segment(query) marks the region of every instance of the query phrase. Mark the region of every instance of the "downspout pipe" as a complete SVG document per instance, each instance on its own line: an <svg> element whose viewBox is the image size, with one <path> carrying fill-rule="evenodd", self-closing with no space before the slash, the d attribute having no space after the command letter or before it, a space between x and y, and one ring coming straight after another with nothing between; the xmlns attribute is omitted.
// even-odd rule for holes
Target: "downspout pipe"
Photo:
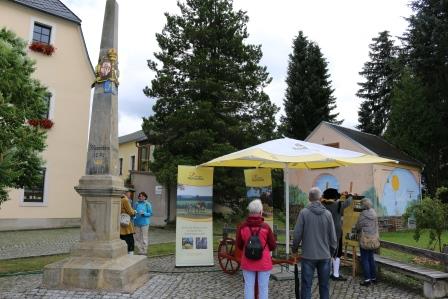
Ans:
<svg viewBox="0 0 448 299"><path fill-rule="evenodd" d="M170 201L171 201L170 197L171 189L169 184L167 187L167 193L166 191L167 197L167 210L166 212L167 218L164 220L166 224L168 224L170 217Z"/></svg>

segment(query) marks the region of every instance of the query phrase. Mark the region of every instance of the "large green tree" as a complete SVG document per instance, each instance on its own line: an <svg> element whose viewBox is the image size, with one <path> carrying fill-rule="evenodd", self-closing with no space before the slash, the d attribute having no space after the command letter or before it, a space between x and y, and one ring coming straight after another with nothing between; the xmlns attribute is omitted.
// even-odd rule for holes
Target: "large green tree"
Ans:
<svg viewBox="0 0 448 299"><path fill-rule="evenodd" d="M422 156L416 155L425 165L425 175L429 191L433 195L439 186L448 184L448 57L448 1L430 0L416 0L411 3L414 14L408 19L409 27L403 38L405 62L413 80L418 83L419 91L416 95L412 95L412 91L417 86L407 85L411 90L404 92L409 100L404 106L416 105L413 112L414 117L410 117L405 114L400 115L401 111L395 111L400 121L395 123L389 135L389 139L397 144L403 151L420 152ZM415 141L412 141L412 136L408 137L410 143L408 147L400 142L403 136L397 136L409 130L409 126L415 127L414 136ZM416 112L422 107L422 115ZM419 126L413 126L417 122Z"/></svg>
<svg viewBox="0 0 448 299"><path fill-rule="evenodd" d="M392 90L399 74L398 59L398 50L390 36L389 31L384 31L379 33L378 37L373 38L373 42L370 46L369 57L370 60L365 63L363 69L359 74L365 78L365 81L358 83L360 87L356 95L363 100L358 113L358 117L359 124L357 128L364 132L371 133L377 135L382 135L387 125L390 109L390 99Z"/></svg>
<svg viewBox="0 0 448 299"><path fill-rule="evenodd" d="M144 91L147 96L155 98L154 115L144 119L143 130L151 142L155 144L154 161L150 166L159 181L169 186L176 184L177 166L181 164L196 165L216 157L266 140L272 137L275 126L275 115L278 110L270 101L264 90L271 80L265 66L258 65L262 56L261 46L247 43L248 34L247 27L248 17L244 11L233 9L233 2L228 0L188 0L178 3L181 15L173 15L166 13L166 25L156 37L161 50L154 54L156 61L148 61L149 68L156 73L156 77ZM233 189L227 187L237 184L228 180L242 180L242 175L226 176L227 181L219 176L222 170L215 170L218 174L215 186L216 196L232 196Z"/></svg>
<svg viewBox="0 0 448 299"><path fill-rule="evenodd" d="M286 80L287 86L284 102L285 115L281 117L281 133L289 137L303 140L321 121L326 121L338 124L342 122L336 120L338 113L332 113L336 106L326 61L319 47L316 43L309 41L301 30L298 35L293 41L293 51L289 56L289 61Z"/></svg>
<svg viewBox="0 0 448 299"><path fill-rule="evenodd" d="M7 188L22 188L26 186L34 186L40 182L41 168L42 161L39 154L45 147L45 133L41 129L27 125L27 120L39 118L45 113L46 108L45 99L48 95L46 89L36 80L31 78L35 69L34 62L27 57L26 50L26 43L10 31L3 28L0 32L0 157L0 204L8 199Z"/></svg>
<svg viewBox="0 0 448 299"><path fill-rule="evenodd" d="M430 128L439 128L441 125L438 113L433 106L427 104L428 100L426 96L423 83L407 67L403 72L392 92L391 99L391 107L389 124L385 133L385 138L393 144L417 159L427 163L438 158L431 155L435 152L433 148L436 131ZM430 172L428 180L433 182L435 178Z"/></svg>

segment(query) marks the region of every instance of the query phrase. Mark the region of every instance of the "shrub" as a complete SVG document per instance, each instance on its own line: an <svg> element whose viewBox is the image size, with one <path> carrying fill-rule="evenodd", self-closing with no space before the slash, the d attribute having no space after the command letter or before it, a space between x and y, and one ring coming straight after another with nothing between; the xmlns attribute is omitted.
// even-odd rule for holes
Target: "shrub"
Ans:
<svg viewBox="0 0 448 299"><path fill-rule="evenodd" d="M416 223L416 229L414 234L414 238L418 243L422 231L427 230L429 231L429 246L434 250L437 244L441 253L442 249L441 236L446 226L446 217L448 216L448 212L447 206L442 203L438 198L433 199L426 197L422 200L414 203L406 209L406 213L402 216L407 220L412 216L415 217Z"/></svg>

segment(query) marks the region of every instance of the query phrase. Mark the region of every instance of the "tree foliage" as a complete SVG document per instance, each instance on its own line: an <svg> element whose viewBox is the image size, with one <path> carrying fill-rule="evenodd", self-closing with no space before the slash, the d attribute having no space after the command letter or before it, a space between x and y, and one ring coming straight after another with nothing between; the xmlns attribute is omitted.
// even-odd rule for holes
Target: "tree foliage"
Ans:
<svg viewBox="0 0 448 299"><path fill-rule="evenodd" d="M391 128L387 133L388 139L402 150L413 155L425 164L424 174L429 192L434 195L438 186L448 185L448 62L448 4L446 0L441 1L429 0L414 0L411 4L414 13L409 19L409 28L402 39L404 43L403 56L406 67L402 83L395 94L401 99L394 99L397 106L392 113L390 122Z"/></svg>
<svg viewBox="0 0 448 299"><path fill-rule="evenodd" d="M437 188L436 194L436 198L437 198L444 204L448 204L448 188L444 186Z"/></svg>
<svg viewBox="0 0 448 299"><path fill-rule="evenodd" d="M390 99L392 90L399 73L398 61L397 57L398 53L398 49L391 38L388 31L379 32L379 37L373 38L373 42L370 46L369 57L370 60L365 63L363 69L359 74L365 78L365 81L358 83L360 87L356 95L363 100L358 113L358 117L359 124L357 128L364 132L378 135L382 135L387 125L390 109Z"/></svg>
<svg viewBox="0 0 448 299"><path fill-rule="evenodd" d="M146 95L157 100L153 108L155 114L144 119L143 130L151 142L157 146L154 152L154 162L149 166L159 181L170 186L175 185L178 165L196 165L221 155L270 139L275 128L275 115L278 110L270 101L263 89L272 81L265 67L258 65L262 56L261 46L246 44L248 16L242 10L234 11L232 1L224 0L189 0L178 3L181 15L173 15L166 13L166 24L161 33L155 35L161 50L154 54L157 61L148 61L149 68L156 73L156 77L144 91ZM239 180L241 185L242 173L226 176L228 180L216 179L215 191L230 194L234 189L225 191L227 187ZM225 173L229 171L216 169L214 173Z"/></svg>
<svg viewBox="0 0 448 299"><path fill-rule="evenodd" d="M309 41L301 30L298 35L293 41L293 51L289 56L289 61L286 80L287 86L284 102L285 115L281 117L281 133L289 137L303 140L322 121L326 121L339 124L343 121L336 121L338 113L332 113L336 106L326 61L319 47L316 43Z"/></svg>
<svg viewBox="0 0 448 299"><path fill-rule="evenodd" d="M414 239L418 242L423 231L429 231L429 245L433 250L437 245L440 252L442 251L442 234L446 227L446 221L448 214L447 206L441 202L438 198L433 199L425 196L422 201L417 202L408 207L403 217L407 220L411 217L415 218L416 222L416 229L414 233Z"/></svg>
<svg viewBox="0 0 448 299"><path fill-rule="evenodd" d="M45 88L36 80L31 78L35 69L34 62L27 57L26 50L26 43L10 31L3 28L0 32L0 147L0 204L8 199L7 188L22 188L26 186L34 186L40 182L41 166L42 162L39 153L45 149L45 133L41 130L26 124L27 119L40 118L46 112L45 98L48 94Z"/></svg>
<svg viewBox="0 0 448 299"><path fill-rule="evenodd" d="M431 157L429 156L434 145L434 131L430 128L435 128L440 126L439 120L437 116L438 113L433 106L427 104L428 100L424 91L424 87L421 81L406 68L403 72L392 92L391 99L391 109L389 117L389 124L384 137L390 142L413 157L421 161L430 161Z"/></svg>

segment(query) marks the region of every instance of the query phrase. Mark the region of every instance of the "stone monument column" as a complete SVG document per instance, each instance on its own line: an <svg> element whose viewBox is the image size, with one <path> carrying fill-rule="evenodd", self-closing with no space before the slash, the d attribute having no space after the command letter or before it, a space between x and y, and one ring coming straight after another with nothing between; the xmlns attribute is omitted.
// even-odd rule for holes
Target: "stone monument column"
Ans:
<svg viewBox="0 0 448 299"><path fill-rule="evenodd" d="M119 220L121 207L120 197L125 190L122 179L118 175L118 56L117 52L118 44L118 5L116 0L107 0L106 4L98 65L95 70L96 78L93 85L94 89L87 158L86 174L80 178L79 185L74 188L82 197L80 242L72 248L70 258L46 266L44 270L43 285L49 288L79 288L130 291L141 285L146 281L148 270L147 256L132 256L127 254L127 244L119 238L120 224Z"/></svg>

